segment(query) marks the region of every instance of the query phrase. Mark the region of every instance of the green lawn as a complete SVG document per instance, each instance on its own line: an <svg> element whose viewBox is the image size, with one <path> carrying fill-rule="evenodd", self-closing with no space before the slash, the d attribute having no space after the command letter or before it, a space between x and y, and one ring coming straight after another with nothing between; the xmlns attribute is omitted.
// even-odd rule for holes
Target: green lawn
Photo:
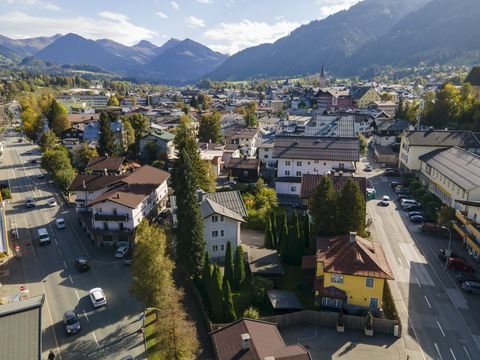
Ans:
<svg viewBox="0 0 480 360"><path fill-rule="evenodd" d="M145 323L145 330L144 334L146 341L146 348L149 360L154 360L161 359L157 353L158 343L158 339L156 338L155 327L156 316L154 310L148 310L146 313L145 320L144 325Z"/></svg>
<svg viewBox="0 0 480 360"><path fill-rule="evenodd" d="M314 294L312 288L312 284L306 281L306 278L299 266L288 265L284 264L285 275L281 282L280 287L281 290L290 291L294 292L296 294L300 301L306 309L315 309L314 302Z"/></svg>

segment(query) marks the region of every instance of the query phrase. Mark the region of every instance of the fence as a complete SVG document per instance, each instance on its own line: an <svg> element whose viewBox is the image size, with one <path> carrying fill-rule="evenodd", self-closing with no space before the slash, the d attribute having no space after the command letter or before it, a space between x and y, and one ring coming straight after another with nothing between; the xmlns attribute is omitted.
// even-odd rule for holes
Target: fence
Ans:
<svg viewBox="0 0 480 360"><path fill-rule="evenodd" d="M326 326L335 328L339 314L334 312L306 310L303 311L261 318L261 320L274 323L279 327L289 328L288 327L300 324L308 324ZM394 335L394 329L398 322L393 320L373 318L373 330L376 332ZM344 314L343 317L345 328L348 329L363 330L366 322L366 318L361 316L353 316Z"/></svg>

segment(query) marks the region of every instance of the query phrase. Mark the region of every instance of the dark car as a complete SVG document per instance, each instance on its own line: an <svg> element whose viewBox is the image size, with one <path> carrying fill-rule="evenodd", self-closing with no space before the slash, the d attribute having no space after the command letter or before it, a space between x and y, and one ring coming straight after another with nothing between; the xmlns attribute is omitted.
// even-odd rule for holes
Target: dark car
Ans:
<svg viewBox="0 0 480 360"><path fill-rule="evenodd" d="M462 258L455 258L449 257L448 261L447 262L447 268L451 270L456 270L464 272L471 273L475 272L475 268L474 268L466 263Z"/></svg>
<svg viewBox="0 0 480 360"><path fill-rule="evenodd" d="M410 216L409 218L412 223L421 223L425 221L425 218L423 216L419 215L412 215L414 216Z"/></svg>
<svg viewBox="0 0 480 360"><path fill-rule="evenodd" d="M79 332L81 327L80 324L78 316L75 311L71 310L64 313L63 321L64 323L65 329L68 334L73 334Z"/></svg>
<svg viewBox="0 0 480 360"><path fill-rule="evenodd" d="M398 186L401 186L401 183L394 181L390 183L390 185L392 189L394 189Z"/></svg>
<svg viewBox="0 0 480 360"><path fill-rule="evenodd" d="M446 259L446 249L440 249L439 252L438 257L441 261L445 261ZM452 251L450 255L450 258L456 258L462 260L459 255Z"/></svg>
<svg viewBox="0 0 480 360"><path fill-rule="evenodd" d="M76 258L75 259L75 265L77 269L81 272L87 271L91 268L87 259L83 257L78 257Z"/></svg>
<svg viewBox="0 0 480 360"><path fill-rule="evenodd" d="M32 159L31 162L33 164L37 164L38 162L38 160L36 159Z"/></svg>
<svg viewBox="0 0 480 360"><path fill-rule="evenodd" d="M423 233L427 234L440 235L445 236L443 235L448 235L448 232L441 226L433 222L424 222L420 227L420 231Z"/></svg>
<svg viewBox="0 0 480 360"><path fill-rule="evenodd" d="M403 195L399 195L397 196L397 200L400 204L401 200L405 199L409 199L410 197L409 195L405 195L401 194Z"/></svg>
<svg viewBox="0 0 480 360"><path fill-rule="evenodd" d="M419 205L412 205L414 204L406 206L402 209L405 210L407 212L418 211L422 211L422 207Z"/></svg>
<svg viewBox="0 0 480 360"><path fill-rule="evenodd" d="M424 217L424 213L421 211L412 211L408 212L409 219L410 218L413 216L420 216Z"/></svg>
<svg viewBox="0 0 480 360"><path fill-rule="evenodd" d="M457 281L460 283L462 283L466 281L473 281L480 282L480 280L477 276L473 275L466 274L462 272L459 272L456 276Z"/></svg>
<svg viewBox="0 0 480 360"><path fill-rule="evenodd" d="M387 168L386 170L385 168L385 175L388 176L400 176L400 174L399 170L391 168Z"/></svg>
<svg viewBox="0 0 480 360"><path fill-rule="evenodd" d="M466 293L480 294L480 282L476 281L466 281L462 284L462 288Z"/></svg>

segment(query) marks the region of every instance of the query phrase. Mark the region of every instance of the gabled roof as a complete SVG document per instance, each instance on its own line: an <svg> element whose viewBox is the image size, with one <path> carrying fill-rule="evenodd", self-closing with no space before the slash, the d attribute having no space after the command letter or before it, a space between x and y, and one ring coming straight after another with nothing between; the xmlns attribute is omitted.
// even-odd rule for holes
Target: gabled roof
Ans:
<svg viewBox="0 0 480 360"><path fill-rule="evenodd" d="M245 128L234 132L230 137L230 139L234 140L235 139L252 139L257 135L260 130L259 128ZM227 136L226 133L225 136Z"/></svg>
<svg viewBox="0 0 480 360"><path fill-rule="evenodd" d="M451 147L455 146L471 148L476 148L480 147L480 142L471 131L455 130L437 130L415 131L410 131L406 130L404 133L405 139L408 142L409 146L423 146L446 147Z"/></svg>
<svg viewBox="0 0 480 360"><path fill-rule="evenodd" d="M203 218L206 218L214 214L218 214L240 222L245 222L242 216L226 207L221 205L216 202L212 200L207 198L201 204L201 209L200 207L201 213Z"/></svg>
<svg viewBox="0 0 480 360"><path fill-rule="evenodd" d="M260 167L260 160L258 159L254 159L234 158L230 158L229 162L225 165L225 168L232 168L248 170L247 169L253 170L261 168Z"/></svg>
<svg viewBox="0 0 480 360"><path fill-rule="evenodd" d="M148 196L155 190L157 186L150 184L137 184L131 185L127 184L123 184L123 185L105 193L99 196L87 204L90 206L103 202L108 201L134 209Z"/></svg>
<svg viewBox="0 0 480 360"><path fill-rule="evenodd" d="M238 189L233 191L225 191L223 192L207 193L203 195L208 199L210 199L219 204L229 209L245 218L247 217L247 212L242 198Z"/></svg>
<svg viewBox="0 0 480 360"><path fill-rule="evenodd" d="M373 87L369 86L352 86L350 89L350 96L351 96L355 99L359 99L365 95L370 89L373 89Z"/></svg>
<svg viewBox="0 0 480 360"><path fill-rule="evenodd" d="M275 324L257 320L245 319L241 319L211 333L211 337L216 355L219 360L263 360L269 357L276 359L291 360L309 360L312 358L307 350L299 344L293 345L286 345L276 325ZM242 334L248 334L250 337L248 350L242 350Z"/></svg>
<svg viewBox="0 0 480 360"><path fill-rule="evenodd" d="M306 199L310 199L314 196L316 189L320 183L321 180L324 175L307 174L303 174L301 180L301 197ZM331 177L333 184L334 190L338 193L342 190L344 186L348 179L351 179L359 185L360 190L366 199L366 195L367 181L365 177L354 176L350 176L346 174L341 175L332 175Z"/></svg>
<svg viewBox="0 0 480 360"><path fill-rule="evenodd" d="M315 160L338 161L359 161L360 155L360 148L358 138L317 137L309 136L276 136L274 143L273 158L296 159Z"/></svg>
<svg viewBox="0 0 480 360"><path fill-rule="evenodd" d="M99 190L107 186L120 181L126 176L125 174L116 176L114 175L88 175L79 174L75 178L69 187L69 191L94 191ZM85 183L85 189L84 185Z"/></svg>
<svg viewBox="0 0 480 360"><path fill-rule="evenodd" d="M143 137L144 138L152 136L164 141L168 142L174 140L175 136L169 132L160 130L153 130L148 134Z"/></svg>
<svg viewBox="0 0 480 360"><path fill-rule="evenodd" d="M104 171L105 169L108 171L120 171L122 167L125 157L118 157L101 156L97 157L91 157L89 160L85 169L87 171Z"/></svg>
<svg viewBox="0 0 480 360"><path fill-rule="evenodd" d="M376 278L392 280L394 277L385 255L382 245L365 239L353 234L343 235L332 238L317 238L317 261L323 262L324 271L328 273L337 273L341 274ZM354 241L350 240L354 237Z"/></svg>

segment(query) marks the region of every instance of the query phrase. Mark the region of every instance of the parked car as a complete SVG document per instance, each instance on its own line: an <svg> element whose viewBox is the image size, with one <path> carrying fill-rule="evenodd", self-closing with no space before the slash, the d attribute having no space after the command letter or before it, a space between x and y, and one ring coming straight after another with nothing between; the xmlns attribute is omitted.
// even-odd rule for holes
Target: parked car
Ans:
<svg viewBox="0 0 480 360"><path fill-rule="evenodd" d="M38 179L43 179L45 175L42 173L39 174L35 177Z"/></svg>
<svg viewBox="0 0 480 360"><path fill-rule="evenodd" d="M394 181L393 182L392 181L390 185L391 187L391 188L395 190L396 187L401 186L401 183Z"/></svg>
<svg viewBox="0 0 480 360"><path fill-rule="evenodd" d="M466 274L462 272L459 272L456 276L457 281L460 283L462 283L466 281L471 281L480 282L480 280L477 276L473 275Z"/></svg>
<svg viewBox="0 0 480 360"><path fill-rule="evenodd" d="M78 257L76 258L75 259L75 265L78 270L78 271L83 272L87 271L90 269L90 265L87 259L83 257Z"/></svg>
<svg viewBox="0 0 480 360"><path fill-rule="evenodd" d="M419 227L420 231L427 234L444 235L448 234L448 232L439 225L435 223L425 222Z"/></svg>
<svg viewBox="0 0 480 360"><path fill-rule="evenodd" d="M92 303L95 308L103 306L107 304L107 302L105 294L102 288L94 288L89 291L89 296Z"/></svg>
<svg viewBox="0 0 480 360"><path fill-rule="evenodd" d="M397 196L397 200L400 204L402 200L410 198L409 197L409 195L399 195Z"/></svg>
<svg viewBox="0 0 480 360"><path fill-rule="evenodd" d="M38 163L38 159L33 159L29 162L31 162L31 164L37 164Z"/></svg>
<svg viewBox="0 0 480 360"><path fill-rule="evenodd" d="M25 199L25 204L27 208L35 207L36 205L36 203L32 196L27 196Z"/></svg>
<svg viewBox="0 0 480 360"><path fill-rule="evenodd" d="M398 196L402 195L406 195L411 196L411 194L408 190L402 189L400 191L396 192L397 197Z"/></svg>
<svg viewBox="0 0 480 360"><path fill-rule="evenodd" d="M439 251L438 258L442 261L444 262L446 259L446 249L440 249ZM453 251L452 251L450 255L450 258L457 258L463 260L463 259Z"/></svg>
<svg viewBox="0 0 480 360"><path fill-rule="evenodd" d="M402 185L397 185L394 189L394 190L396 194L403 191L407 191L409 190Z"/></svg>
<svg viewBox="0 0 480 360"><path fill-rule="evenodd" d="M420 216L424 217L424 213L420 211L410 211L412 212L408 212L408 217L411 218L413 216Z"/></svg>
<svg viewBox="0 0 480 360"><path fill-rule="evenodd" d="M73 334L79 332L81 328L79 318L75 311L73 310L69 310L64 313L63 320L66 332L69 334Z"/></svg>
<svg viewBox="0 0 480 360"><path fill-rule="evenodd" d="M402 199L400 202L401 207L404 208L405 208L411 205L419 205L415 200L411 199Z"/></svg>
<svg viewBox="0 0 480 360"><path fill-rule="evenodd" d="M419 205L407 205L409 206L405 206L403 209L408 212L413 211L422 211L422 207Z"/></svg>
<svg viewBox="0 0 480 360"><path fill-rule="evenodd" d="M385 173L386 176L400 176L400 173L398 169L388 168L386 168L384 173Z"/></svg>
<svg viewBox="0 0 480 360"><path fill-rule="evenodd" d="M462 288L463 290L468 293L480 294L480 282L476 281L465 281L464 283L463 281Z"/></svg>
<svg viewBox="0 0 480 360"><path fill-rule="evenodd" d="M471 266L466 263L464 259L458 258L454 258L450 257L447 262L447 268L451 270L456 270L464 272L471 273L475 272L475 269Z"/></svg>
<svg viewBox="0 0 480 360"><path fill-rule="evenodd" d="M47 201L48 206L50 207L54 207L58 205L55 199L53 198L49 198Z"/></svg>
<svg viewBox="0 0 480 360"><path fill-rule="evenodd" d="M380 203L383 206L389 206L390 202L390 200L389 196L385 195L384 195Z"/></svg>
<svg viewBox="0 0 480 360"><path fill-rule="evenodd" d="M129 249L127 246L122 246L118 248L117 249L115 253L115 258L123 258L127 253Z"/></svg>
<svg viewBox="0 0 480 360"><path fill-rule="evenodd" d="M424 221L426 219L423 216L419 215L414 215L410 217L409 218L412 223L420 223Z"/></svg>
<svg viewBox="0 0 480 360"><path fill-rule="evenodd" d="M365 172L369 172L373 171L373 169L371 165L367 165L364 169Z"/></svg>

